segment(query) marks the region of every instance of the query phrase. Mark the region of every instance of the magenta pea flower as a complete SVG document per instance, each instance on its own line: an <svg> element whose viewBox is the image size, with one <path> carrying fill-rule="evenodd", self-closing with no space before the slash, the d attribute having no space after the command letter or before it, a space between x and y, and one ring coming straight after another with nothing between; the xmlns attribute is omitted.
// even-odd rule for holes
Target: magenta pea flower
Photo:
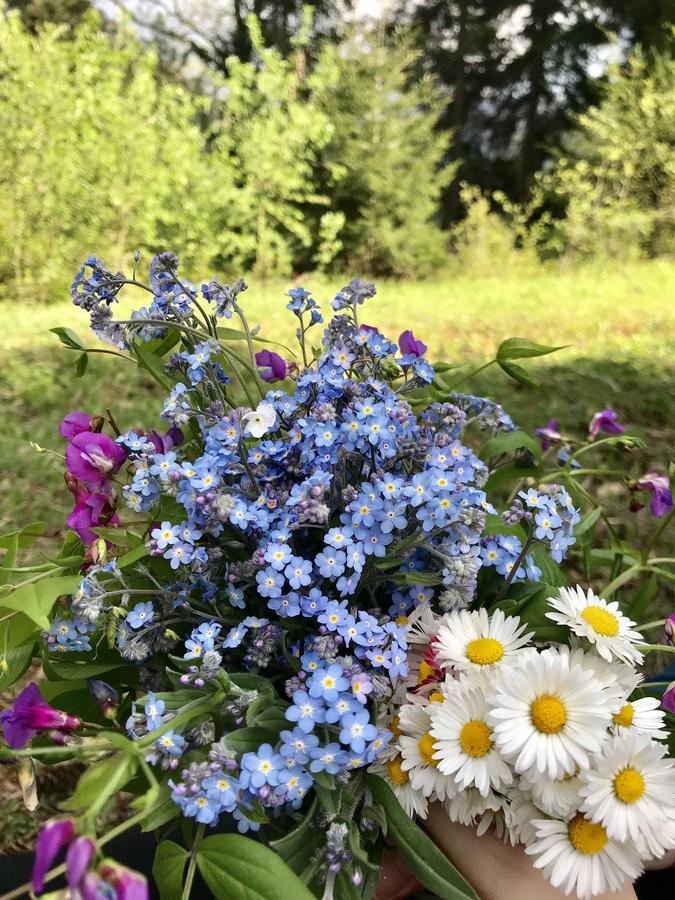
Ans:
<svg viewBox="0 0 675 900"><path fill-rule="evenodd" d="M553 419L548 422L546 426L535 429L535 435L539 438L542 450L545 451L554 444L562 441L562 436L558 430L558 423L556 419Z"/></svg>
<svg viewBox="0 0 675 900"><path fill-rule="evenodd" d="M616 412L611 408L607 408L594 414L589 427L589 435L594 441L601 432L611 434L620 434L624 433L625 429L616 419Z"/></svg>
<svg viewBox="0 0 675 900"><path fill-rule="evenodd" d="M126 455L124 448L107 435L100 433L80 432L71 441L66 451L66 464L69 472L83 482L91 484L97 484L116 473L124 462Z"/></svg>
<svg viewBox="0 0 675 900"><path fill-rule="evenodd" d="M91 545L99 537L92 529L99 526L108 525L117 525L119 521L110 502L110 497L102 491L89 492L86 488L78 487L75 493L76 504L66 521L67 525L77 533L85 546Z"/></svg>
<svg viewBox="0 0 675 900"><path fill-rule="evenodd" d="M141 874L118 864L111 860L105 860L99 868L99 873L107 885L111 886L115 891L116 900L149 900L149 893L147 881Z"/></svg>
<svg viewBox="0 0 675 900"><path fill-rule="evenodd" d="M423 356L427 349L427 346L421 340L415 339L413 332L410 330L405 330L399 337L399 348L403 356L412 355L419 358Z"/></svg>
<svg viewBox="0 0 675 900"><path fill-rule="evenodd" d="M663 695L661 701L661 706L671 713L675 714L675 682L672 682Z"/></svg>
<svg viewBox="0 0 675 900"><path fill-rule="evenodd" d="M35 683L31 683L16 697L11 707L0 714L0 722L6 743L13 749L22 749L41 730L54 729L61 731L70 731L80 726L81 720L77 717L52 707L44 699Z"/></svg>
<svg viewBox="0 0 675 900"><path fill-rule="evenodd" d="M79 411L72 411L64 417L59 426L59 431L61 435L69 441L79 434L90 430L93 417L87 413Z"/></svg>
<svg viewBox="0 0 675 900"><path fill-rule="evenodd" d="M70 843L75 833L75 826L72 819L50 819L44 823L38 835L35 851L35 857L32 874L31 883L33 890L36 894L42 893L44 886L44 879L52 863L64 846Z"/></svg>
<svg viewBox="0 0 675 900"><path fill-rule="evenodd" d="M654 472L649 472L636 481L634 489L639 490L650 491L652 495L650 506L650 510L655 517L660 517L670 512L673 508L673 497L670 488L670 481L668 476Z"/></svg>
<svg viewBox="0 0 675 900"><path fill-rule="evenodd" d="M175 446L179 446L183 443L184 437L182 430L175 426L171 426L164 435L159 434L155 429L147 433L147 437L154 447L157 454L165 454Z"/></svg>
<svg viewBox="0 0 675 900"><path fill-rule="evenodd" d="M288 367L285 361L279 354L265 349L255 354L256 363L260 371L261 378L265 381L272 382L284 379L287 375Z"/></svg>
<svg viewBox="0 0 675 900"><path fill-rule="evenodd" d="M664 625L664 630L663 643L670 646L675 645L675 611L666 618Z"/></svg>
<svg viewBox="0 0 675 900"><path fill-rule="evenodd" d="M69 888L73 891L77 889L88 870L96 850L96 846L93 840L88 837L78 837L69 845L66 857L66 875Z"/></svg>

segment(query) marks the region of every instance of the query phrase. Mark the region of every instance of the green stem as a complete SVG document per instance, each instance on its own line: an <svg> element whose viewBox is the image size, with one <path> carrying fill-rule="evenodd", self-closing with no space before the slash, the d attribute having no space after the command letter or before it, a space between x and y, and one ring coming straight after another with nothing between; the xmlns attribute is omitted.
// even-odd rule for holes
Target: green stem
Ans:
<svg viewBox="0 0 675 900"><path fill-rule="evenodd" d="M237 303L235 302L233 307L239 318L243 326L249 351L249 355L255 383L262 399L265 396L266 390L259 373L255 357L255 351L253 345L253 338L245 315Z"/></svg>
<svg viewBox="0 0 675 900"><path fill-rule="evenodd" d="M672 520L675 513L675 507L663 520L648 542L643 552L642 556L643 562L646 562L657 540Z"/></svg>
<svg viewBox="0 0 675 900"><path fill-rule="evenodd" d="M450 390L454 392L461 385L482 371L486 369L495 363L497 359L493 359L474 370L468 374L458 382L452 385Z"/></svg>
<svg viewBox="0 0 675 900"><path fill-rule="evenodd" d="M642 631L653 628L663 627L665 624L665 619L658 619L647 623L638 625L637 628Z"/></svg>
<svg viewBox="0 0 675 900"><path fill-rule="evenodd" d="M200 824L197 829L191 851L186 877L181 896L181 900L189 900L196 870L197 856L198 848L204 834L206 825Z"/></svg>
<svg viewBox="0 0 675 900"><path fill-rule="evenodd" d="M642 651L648 652L651 651L657 652L658 651L675 654L675 646L671 646L663 644L656 645L650 644L641 644L637 647Z"/></svg>
<svg viewBox="0 0 675 900"><path fill-rule="evenodd" d="M225 694L222 690L211 695L194 700L189 703L182 709L180 713L140 739L137 743L138 748L145 748L152 745L157 739L167 732L172 730L195 717L195 713L206 712L211 708L216 706L225 698Z"/></svg>
<svg viewBox="0 0 675 900"><path fill-rule="evenodd" d="M614 593L619 588L633 577L638 574L642 567L641 563L636 563L618 576L601 592L601 596L607 597Z"/></svg>

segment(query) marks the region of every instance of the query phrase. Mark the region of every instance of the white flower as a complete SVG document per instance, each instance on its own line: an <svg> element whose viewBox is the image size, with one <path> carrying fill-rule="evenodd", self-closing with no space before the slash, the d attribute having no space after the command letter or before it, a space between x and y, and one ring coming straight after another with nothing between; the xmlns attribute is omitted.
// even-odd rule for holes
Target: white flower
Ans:
<svg viewBox="0 0 675 900"><path fill-rule="evenodd" d="M504 810L507 804L507 800L491 791L485 797L475 788L471 787L461 791L454 796L447 799L443 805L448 816L451 821L469 826L473 826L485 817L487 823L481 830L482 834L494 820L496 814Z"/></svg>
<svg viewBox="0 0 675 900"><path fill-rule="evenodd" d="M543 813L555 817L566 818L578 809L579 803L579 788L581 783L577 772L575 771L556 779L550 778L538 772L526 773L521 774L521 783L529 789L534 803Z"/></svg>
<svg viewBox="0 0 675 900"><path fill-rule="evenodd" d="M645 734L656 739L666 739L668 735L665 726L665 712L660 706L660 701L653 697L645 697L625 702L613 717L612 721L616 733L620 735L637 732Z"/></svg>
<svg viewBox="0 0 675 900"><path fill-rule="evenodd" d="M592 821L602 824L610 837L622 841L636 841L639 836L657 835L670 816L675 816L675 767L672 760L664 758L667 748L644 735L630 734L611 738L604 747L602 755L591 769L580 774L583 784L580 789L581 808Z"/></svg>
<svg viewBox="0 0 675 900"><path fill-rule="evenodd" d="M525 628L517 617L506 617L502 611L497 609L490 618L485 608L475 611L458 611L447 614L443 617L433 644L438 662L444 667L455 667L460 669L485 671L487 667L501 666L514 658L522 647L528 643L533 633L524 634Z"/></svg>
<svg viewBox="0 0 675 900"><path fill-rule="evenodd" d="M402 759L399 754L385 761L379 760L368 770L383 778L390 787L405 811L410 818L417 816L422 819L427 819L428 801L422 792L413 788L408 773L402 769Z"/></svg>
<svg viewBox="0 0 675 900"><path fill-rule="evenodd" d="M261 402L255 410L250 411L243 416L243 421L246 431L254 437L259 438L265 434L272 428L276 421L277 415L273 406L269 403Z"/></svg>
<svg viewBox="0 0 675 900"><path fill-rule="evenodd" d="M519 843L526 844L532 843L536 837L536 830L532 821L542 818L543 813L533 802L529 793L522 789L522 781L520 786L511 785L505 793L509 801L509 805L506 811L506 826L508 830L510 843L515 846Z"/></svg>
<svg viewBox="0 0 675 900"><path fill-rule="evenodd" d="M551 778L559 778L579 767L589 767L589 755L600 750L611 717L608 702L600 682L580 665L570 665L569 654L548 650L537 655L526 654L522 663L508 668L487 698L491 707L487 720L493 730L495 742L506 759L513 762L517 772L522 773L533 768Z"/></svg>
<svg viewBox="0 0 675 900"><path fill-rule="evenodd" d="M491 729L486 720L488 705L483 691L478 687L455 690L448 700L430 705L431 723L430 733L435 740L435 751L433 755L440 772L453 776L461 789L475 786L483 796L487 796L490 789L500 790L513 782L513 773L495 746Z"/></svg>
<svg viewBox="0 0 675 900"><path fill-rule="evenodd" d="M398 738L402 758L401 769L408 773L413 789L422 792L425 797L430 797L433 793L441 801L454 795L458 789L453 777L442 774L438 769L434 756L436 749L434 739L430 732L431 720L428 706L418 703L412 703L400 708L398 727L402 733Z"/></svg>
<svg viewBox="0 0 675 900"><path fill-rule="evenodd" d="M568 822L557 819L534 820L532 824L536 829L536 838L524 851L535 858L533 864L535 868L540 868L553 886L568 894L575 890L580 898L588 898L606 891L617 891L626 880L633 881L641 872L640 859L634 847L629 844L622 844L609 838L602 825L591 822L578 812Z"/></svg>
<svg viewBox="0 0 675 900"><path fill-rule="evenodd" d="M586 594L579 585L575 589L560 587L559 596L548 598L549 603L555 611L545 615L553 621L566 626L575 634L589 641L603 658L611 662L614 658L630 664L640 663L644 657L635 645L644 642L642 635L633 629L634 622L622 614L616 601L609 602L596 596L590 588Z"/></svg>

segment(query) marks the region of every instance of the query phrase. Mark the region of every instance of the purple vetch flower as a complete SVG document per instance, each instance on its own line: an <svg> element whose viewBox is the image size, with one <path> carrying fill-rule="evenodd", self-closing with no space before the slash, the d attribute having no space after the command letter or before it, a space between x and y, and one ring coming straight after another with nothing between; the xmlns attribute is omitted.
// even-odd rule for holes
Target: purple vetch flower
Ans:
<svg viewBox="0 0 675 900"><path fill-rule="evenodd" d="M261 378L268 382L272 382L282 380L286 377L288 368L286 362L279 354L265 349L255 354L256 363L260 371Z"/></svg>
<svg viewBox="0 0 675 900"><path fill-rule="evenodd" d="M551 445L561 441L562 437L558 431L558 423L556 419L552 419L543 427L535 429L535 435L539 438L542 450L544 451L548 450Z"/></svg>
<svg viewBox="0 0 675 900"><path fill-rule="evenodd" d="M617 422L615 411L611 408L607 408L594 414L589 427L589 435L594 441L601 431L610 434L622 434L625 430L623 426Z"/></svg>
<svg viewBox="0 0 675 900"><path fill-rule="evenodd" d="M166 454L172 447L179 446L183 443L184 437L182 430L175 426L171 426L164 435L159 434L155 429L147 433L147 438L153 445L157 454Z"/></svg>
<svg viewBox="0 0 675 900"><path fill-rule="evenodd" d="M664 693L661 699L661 706L671 713L675 714L675 683L673 681Z"/></svg>
<svg viewBox="0 0 675 900"><path fill-rule="evenodd" d="M652 494L650 509L654 516L660 517L670 512L673 508L673 499L668 476L654 472L648 472L635 482L635 490L641 490L650 491Z"/></svg>
<svg viewBox="0 0 675 900"><path fill-rule="evenodd" d="M5 740L11 749L20 749L27 745L38 731L48 729L63 731L73 730L81 725L81 720L77 717L52 707L43 698L36 684L31 682L15 699L11 707L0 714L0 725L2 726Z"/></svg>
<svg viewBox="0 0 675 900"><path fill-rule="evenodd" d="M59 433L70 442L77 434L90 431L93 417L90 414L79 411L72 411L64 417L59 426Z"/></svg>
<svg viewBox="0 0 675 900"><path fill-rule="evenodd" d="M89 867L96 851L96 846L93 840L88 837L78 837L69 845L66 857L66 875L69 888L74 891L77 889Z"/></svg>
<svg viewBox="0 0 675 900"><path fill-rule="evenodd" d="M35 857L31 880L33 891L38 894L43 892L44 885L44 879L52 863L64 846L70 843L75 833L74 821L70 819L50 819L44 823L38 835L35 851Z"/></svg>
<svg viewBox="0 0 675 900"><path fill-rule="evenodd" d="M670 646L675 645L675 611L667 617L664 624L664 630L663 643Z"/></svg>
<svg viewBox="0 0 675 900"><path fill-rule="evenodd" d="M427 346L421 340L415 339L413 332L410 330L405 330L399 337L399 348L403 356L412 355L418 357L422 357L427 350Z"/></svg>
<svg viewBox="0 0 675 900"><path fill-rule="evenodd" d="M72 439L66 451L66 463L68 471L77 478L85 483L98 484L118 471L126 457L124 448L107 435L100 433L81 432Z"/></svg>
<svg viewBox="0 0 675 900"><path fill-rule="evenodd" d="M115 509L111 502L111 496L106 492L98 490L92 492L78 485L73 492L76 502L72 511L66 520L66 524L77 533L85 546L89 546L99 538L93 530L96 526L116 525L120 522L115 513Z"/></svg>
<svg viewBox="0 0 675 900"><path fill-rule="evenodd" d="M116 900L149 900L149 894L147 880L139 873L118 864L110 860L105 860L99 868L99 872L106 884L114 888Z"/></svg>
<svg viewBox="0 0 675 900"><path fill-rule="evenodd" d="M99 679L90 678L86 681L92 697L101 711L104 717L114 719L116 715L120 699L118 692L110 685Z"/></svg>

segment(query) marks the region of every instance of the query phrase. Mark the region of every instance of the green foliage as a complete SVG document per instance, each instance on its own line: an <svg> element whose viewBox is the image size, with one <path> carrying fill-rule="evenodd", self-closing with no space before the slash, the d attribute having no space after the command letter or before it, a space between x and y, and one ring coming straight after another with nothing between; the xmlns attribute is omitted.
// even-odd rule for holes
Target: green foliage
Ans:
<svg viewBox="0 0 675 900"><path fill-rule="evenodd" d="M675 249L675 60L665 55L646 56L638 51L624 68L612 67L602 102L579 117L577 130L569 136L567 151L551 174L541 178L538 188L546 198L554 198L566 207L566 216L556 221L549 243L555 251L583 257L620 257L672 253Z"/></svg>
<svg viewBox="0 0 675 900"><path fill-rule="evenodd" d="M344 268L373 273L388 273L402 276L427 273L445 260L447 240L434 221L442 191L453 175L453 166L440 167L449 142L449 135L436 130L442 100L437 84L429 76L414 78L412 74L418 55L403 35L387 46L376 32L364 35L362 31L338 47L326 46L316 71L323 74L327 68L337 73L334 80L322 75L322 105L333 127L333 136L324 153L328 188L333 209L343 212L346 221L340 235L343 245L335 260Z"/></svg>

